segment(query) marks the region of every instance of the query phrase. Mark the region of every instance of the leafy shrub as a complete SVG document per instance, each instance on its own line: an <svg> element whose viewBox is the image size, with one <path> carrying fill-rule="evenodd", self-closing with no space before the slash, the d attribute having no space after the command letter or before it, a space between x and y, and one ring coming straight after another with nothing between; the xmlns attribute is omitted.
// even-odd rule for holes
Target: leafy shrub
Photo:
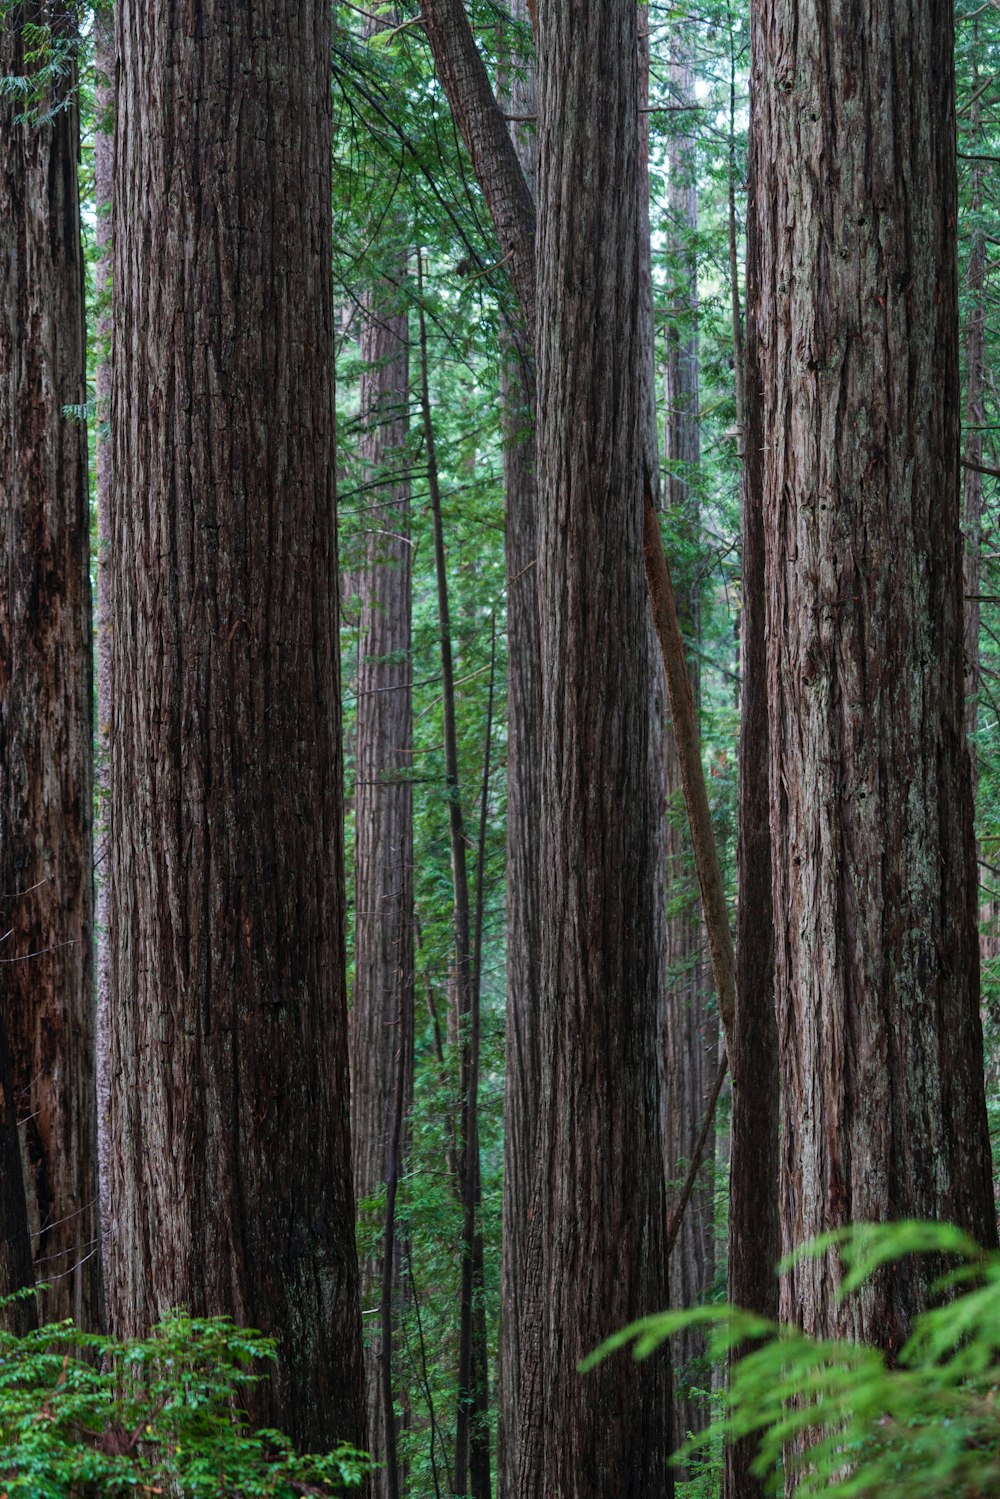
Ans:
<svg viewBox="0 0 1000 1499"><path fill-rule="evenodd" d="M338 1495L361 1485L368 1460L347 1445L325 1455L298 1455L281 1432L248 1429L240 1402L249 1385L263 1378L253 1367L274 1357L274 1343L254 1332L237 1329L228 1319L192 1319L178 1312L155 1328L147 1339L121 1343L104 1336L83 1334L68 1322L46 1326L23 1337L0 1332L0 1490L11 1499L114 1499L124 1496L166 1495L173 1499L293 1499L306 1495Z"/></svg>
<svg viewBox="0 0 1000 1499"><path fill-rule="evenodd" d="M882 1499L938 1499L944 1495L978 1499L1000 1495L1000 1253L985 1253L960 1230L947 1225L907 1222L887 1225L860 1225L817 1240L802 1253L819 1254L836 1245L846 1270L841 1295L849 1295L879 1267L910 1254L931 1254L951 1266L934 1284L936 1304L914 1320L913 1332L890 1368L880 1350L847 1342L821 1341L731 1307L711 1306L647 1317L608 1340L582 1366L583 1370L630 1342L637 1358L645 1357L675 1332L694 1325L710 1329L713 1357L723 1361L729 1349L750 1342L752 1350L735 1363L722 1412L705 1433L688 1441L677 1455L685 1460L718 1446L719 1440L752 1436L759 1446L754 1468L775 1495L783 1492L785 1466L790 1464L801 1499L822 1494L838 1499L877 1495Z"/></svg>

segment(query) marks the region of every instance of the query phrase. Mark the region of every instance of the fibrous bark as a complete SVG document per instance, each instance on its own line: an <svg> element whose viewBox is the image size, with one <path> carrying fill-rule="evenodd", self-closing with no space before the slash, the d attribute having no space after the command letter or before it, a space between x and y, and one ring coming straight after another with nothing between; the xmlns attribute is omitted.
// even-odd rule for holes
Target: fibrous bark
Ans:
<svg viewBox="0 0 1000 1499"><path fill-rule="evenodd" d="M65 67L35 98L6 91L0 98L0 254L0 547L6 582L0 593L0 894L4 921L0 986L7 1025L14 1093L6 1102L21 1122L28 1213L37 1278L50 1283L39 1307L44 1318L72 1317L88 1329L100 1325L100 1302L93 1041L92 684L86 431L79 412L85 402L84 293L77 176L79 137L73 26L66 7L32 3L6 7L0 23L0 76L38 75L38 33L26 33L27 26L48 26Z"/></svg>
<svg viewBox="0 0 1000 1499"><path fill-rule="evenodd" d="M748 302L745 383L737 369L738 402L743 419L740 435L743 464L741 488L742 579L740 629L740 724L737 869L736 1007L730 1058L732 1078L728 1293L731 1303L772 1319L778 1315L777 1263L780 1256L778 1189L779 1100L777 1030L774 1003L774 957L768 755L767 676L765 625L764 525L762 503L763 434L762 423L761 351L755 295ZM746 1437L725 1450L724 1499L762 1499L764 1482L750 1471L757 1444ZM762 161L754 151L750 163L750 206L754 207ZM758 256L757 217L751 211L748 226L748 260ZM755 90L750 112L754 120L758 96Z"/></svg>
<svg viewBox="0 0 1000 1499"><path fill-rule="evenodd" d="M422 23L430 44L436 68L494 224L501 252L520 304L528 346L533 346L536 293L535 206L512 140L475 41L463 0L429 0L422 6Z"/></svg>
<svg viewBox="0 0 1000 1499"><path fill-rule="evenodd" d="M396 1234L387 1208L394 1203L405 1139L404 1118L412 1092L413 1030L413 912L411 562L408 427L409 386L408 321L403 295L406 265L402 262L362 303L360 354L365 363L360 389L361 433L358 450L373 487L364 491L369 510L365 566L357 580L361 597L355 737L355 985L350 1017L352 1125L355 1192L360 1201L384 1188L387 1198L384 1236L377 1260L362 1269L363 1305L381 1308L381 1316L366 1318L366 1362L369 1450L381 1467L373 1475L374 1494L390 1496L399 1492L392 1399L392 1323L399 1297L398 1265L385 1265L386 1245Z"/></svg>
<svg viewBox="0 0 1000 1499"><path fill-rule="evenodd" d="M5 1013L0 1007L0 1298L15 1297L6 1307L0 1307L0 1327L21 1336L37 1322L37 1309L32 1299L16 1297L15 1293L34 1287L34 1271L11 1069Z"/></svg>
<svg viewBox="0 0 1000 1499"><path fill-rule="evenodd" d="M95 757L95 819L96 1001L95 1024L98 1180L102 1237L107 1234L112 1216L108 1192L109 1021L109 961L108 936L111 678L111 645L113 622L110 603L111 445L107 428L111 392L110 335L111 206L113 195L115 56L114 15L101 7L93 15L95 93L98 115L94 139L94 195L97 209L95 287L99 308L96 331L99 343L96 378L97 582L97 671Z"/></svg>
<svg viewBox="0 0 1000 1499"><path fill-rule="evenodd" d="M257 1325L277 1339L278 1361L269 1384L253 1393L253 1412L312 1446L363 1439L363 1387L349 1135L332 378L330 10L314 0L276 0L263 11L208 1L195 18L174 0L118 5L119 78L115 158L112 593L113 609L110 922L112 1231L109 1243L109 1301L114 1331L133 1335L175 1304Z"/></svg>
<svg viewBox="0 0 1000 1499"><path fill-rule="evenodd" d="M945 0L879 1L833 14L809 0L754 9L753 227L748 272L761 402L762 463L776 988L782 1087L781 1207L784 1250L842 1223L912 1217L955 1220L986 1245L996 1243L983 1086L972 796L964 726L955 232L956 200L952 13ZM838 1304L839 1261L832 1252L798 1262L783 1280L782 1313L819 1335L846 1334L897 1350L925 1296L924 1271L916 1264L888 1270Z"/></svg>
<svg viewBox="0 0 1000 1499"><path fill-rule="evenodd" d="M637 371L645 350L640 303L640 176L638 150L637 14L633 0L576 0L539 13L538 558L542 676L541 837L542 919L539 982L540 1087L532 1199L524 1231L529 1293L543 1310L527 1346L522 1332L521 1435L507 1491L516 1495L663 1495L669 1492L669 1367L664 1355L640 1365L615 1357L581 1380L576 1361L613 1328L666 1303L664 1196L658 1102L657 1007L661 974L656 899L659 787L653 787L649 763L651 654L641 554L647 409Z"/></svg>

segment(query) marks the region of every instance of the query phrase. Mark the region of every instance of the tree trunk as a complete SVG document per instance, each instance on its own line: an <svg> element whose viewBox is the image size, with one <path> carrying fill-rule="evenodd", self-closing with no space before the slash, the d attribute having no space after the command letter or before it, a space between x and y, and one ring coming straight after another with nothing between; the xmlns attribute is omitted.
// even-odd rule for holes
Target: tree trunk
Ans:
<svg viewBox="0 0 1000 1499"><path fill-rule="evenodd" d="M977 730L980 677L979 635L980 631L980 554L983 500L983 447L985 363L985 234L979 223L973 229L966 279L969 309L965 338L966 392L962 516L964 540L963 571L965 602L964 646L966 729L971 737ZM984 164L977 161L972 165L970 209L975 220L982 211ZM974 55L971 83L973 101L969 121L971 137L975 140L981 128L981 105L978 86L979 74ZM970 742L974 789L976 784L976 750ZM974 23L974 46L978 41L978 23Z"/></svg>
<svg viewBox="0 0 1000 1499"><path fill-rule="evenodd" d="M640 1365L618 1355L582 1379L577 1361L611 1330L666 1304L665 1215L657 1077L657 1010L661 976L656 907L657 839L662 796L649 775L651 653L642 559L646 408L638 372L645 351L640 289L640 193L636 8L634 0L575 0L539 14L538 557L542 676L541 835L542 912L538 1007L540 1079L532 1200L524 1233L529 1293L543 1309L527 1348L522 1338L521 1434L508 1492L521 1496L662 1496L670 1492L669 1365L664 1353Z"/></svg>
<svg viewBox="0 0 1000 1499"><path fill-rule="evenodd" d="M0 1006L0 1300L34 1286L34 1271L12 1079L5 1012ZM32 1298L18 1298L0 1309L0 1328L18 1335L25 1335L37 1322L37 1306Z"/></svg>
<svg viewBox="0 0 1000 1499"><path fill-rule="evenodd" d="M110 953L112 1032L110 1306L115 1333L130 1336L179 1303L198 1314L226 1313L277 1338L278 1365L252 1401L253 1413L312 1447L364 1438L363 1385L349 1129L338 657L331 268L330 10L312 0L274 0L266 17L209 0L193 28L172 0L121 0L118 11L119 78L114 219L112 787Z"/></svg>
<svg viewBox="0 0 1000 1499"><path fill-rule="evenodd" d="M95 741L95 817L96 997L95 1028L97 1115L97 1156L101 1234L104 1241L110 1229L108 1113L110 1093L109 1054L109 919L111 652L113 622L110 600L111 572L111 443L106 428L110 413L111 369L107 346L101 346L96 374L97 588L97 723ZM98 257L95 267L95 293L98 300L97 339L110 342L111 209L113 198L115 59L115 25L112 11L98 8L93 13L95 92L98 116L94 139L94 190Z"/></svg>
<svg viewBox="0 0 1000 1499"><path fill-rule="evenodd" d="M710 984L697 891L692 885L690 842L683 814L683 787L673 734L666 738L667 855L669 905L665 1040L664 1147L669 1197L676 1197L676 1181L693 1152L718 1069L719 1024L707 1002ZM678 133L671 137L668 149L668 212L672 230L668 251L671 263L671 303L667 331L665 448L668 467L666 503L675 533L685 534L690 548L697 545L701 517L697 486L700 455L697 267L693 239L699 223L693 140ZM714 1279L714 1186L710 1173L701 1173L687 1206L668 1270L672 1306L691 1307L702 1302ZM702 1430L709 1419L706 1403L686 1393L692 1383L704 1390L710 1381L705 1334L691 1331L673 1339L675 1441ZM683 105L694 101L688 21L675 21L670 60L671 95ZM682 634L697 647L700 636L700 602L696 576L678 576L675 589ZM696 650L688 654L688 674L696 712L700 697L700 674Z"/></svg>
<svg viewBox="0 0 1000 1499"><path fill-rule="evenodd" d="M377 1320L371 1315L365 1320L369 1451L381 1465L372 1479L375 1499L393 1499L400 1492L392 1401L392 1324L399 1296L399 1265L385 1265L386 1246L396 1233L387 1208L394 1203L404 1139L404 1119L412 1092L413 1040L413 909L411 563L408 427L409 384L408 319L402 295L406 264L400 262L387 280L363 300L359 351L365 365L360 394L362 430L358 448L367 476L378 483L364 495L370 510L365 567L358 580L361 595L355 757L355 988L350 1020L354 1189L359 1200L386 1189L385 1233L379 1257L362 1267L362 1303L368 1310L390 1298Z"/></svg>
<svg viewBox="0 0 1000 1499"><path fill-rule="evenodd" d="M458 759L455 688L446 553L430 390L422 275L418 269L422 413L433 528L442 688L442 713L453 892L453 926L455 938L455 1041L460 1053L460 1081L458 1163L459 1187L463 1213L461 1248L459 1321L459 1356L453 1493L464 1496L471 1476L472 1416L477 1403L477 1380L486 1379L485 1355L477 1361L474 1309L477 1260L477 1212L479 1197L478 1093L479 1069L479 998L474 972L472 926L467 860L467 846ZM475 1499L488 1499L488 1473L486 1495L476 1488Z"/></svg>
<svg viewBox="0 0 1000 1499"><path fill-rule="evenodd" d="M544 1308L528 1301L529 1278L524 1260L524 1232L532 1193L536 1113L540 1082L539 1038L537 1025L538 965L541 940L541 897L537 863L542 820L540 785L541 676L537 584L537 495L535 453L536 400L534 351L520 328L508 335L501 372L501 414L506 515L505 548L508 654L507 743L507 982L504 1135L504 1185L498 1440L498 1476L502 1493L507 1491L507 1475L516 1473L523 1421L521 1410L522 1341L529 1345ZM511 115L534 116L536 109L534 58L514 58L507 107ZM535 131L532 123L511 126L517 156L533 200L535 188ZM526 0L513 0L512 15L522 23L528 16Z"/></svg>
<svg viewBox="0 0 1000 1499"><path fill-rule="evenodd" d="M37 1277L51 1284L39 1307L44 1319L70 1317L91 1330L99 1326L101 1311L93 1041L92 683L86 426L64 410L85 403L84 293L77 178L79 143L74 31L67 8L32 3L10 6L0 24L0 76L21 76L34 70L25 29L30 24L52 26L51 44L68 58L68 68L36 101L42 124L17 120L30 101L11 92L0 97L0 133L5 148L0 180L0 454L0 553L5 558L6 586L0 593L0 889L3 906L2 1002L7 1022L14 1093L12 1104L21 1123L27 1203Z"/></svg>
<svg viewBox="0 0 1000 1499"><path fill-rule="evenodd" d="M732 1078L728 1295L731 1303L773 1319L778 1315L777 1263L780 1256L778 1188L779 1106L778 1043L774 995L774 958L768 758L767 673L765 634L765 543L762 490L764 448L762 358L755 292L748 306L745 368L736 360L737 405L741 416L742 483L741 490L742 576L740 631L741 681L737 863L738 887L736 962L736 1005L730 1061ZM746 1437L724 1451L724 1499L763 1499L765 1484L750 1471L757 1443ZM755 148L750 157L750 208L747 248L748 262L758 259L757 184L766 163ZM759 59L755 49L751 119L755 123L760 89ZM738 295L733 291L734 316L738 321ZM751 131L752 145L759 144L756 130Z"/></svg>
<svg viewBox="0 0 1000 1499"><path fill-rule="evenodd" d="M488 207L503 256L519 302L529 348L534 346L536 289L535 207L510 134L476 45L463 0L426 0L422 7L422 23L432 51L437 72Z"/></svg>
<svg viewBox="0 0 1000 1499"><path fill-rule="evenodd" d="M751 150L755 172L748 274L762 410L771 819L776 985L782 1084L781 1205L784 1250L847 1222L917 1217L956 1221L986 1245L996 1244L983 1080L972 797L964 722L962 571L959 494L955 134L952 13L944 0L861 7L836 28L813 0L754 7L756 99ZM870 1340L895 1353L924 1300L926 1269L911 1263L885 1272L838 1304L839 1260L832 1252L799 1262L782 1281L782 1312L812 1333Z"/></svg>

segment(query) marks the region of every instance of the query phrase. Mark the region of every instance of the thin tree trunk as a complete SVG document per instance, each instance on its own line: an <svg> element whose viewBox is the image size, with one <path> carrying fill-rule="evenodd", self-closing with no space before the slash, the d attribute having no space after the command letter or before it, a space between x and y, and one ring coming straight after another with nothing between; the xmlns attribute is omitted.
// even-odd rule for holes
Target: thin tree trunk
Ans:
<svg viewBox="0 0 1000 1499"><path fill-rule="evenodd" d="M753 232L747 262L761 396L762 465L776 988L782 1087L781 1197L783 1250L845 1223L914 1217L957 1221L985 1245L996 1244L983 1075L972 792L964 721L962 569L959 497L960 406L955 249L956 183L952 10L944 0L859 6L849 26L833 28L813 0L754 7ZM782 1281L782 1314L820 1336L848 1336L898 1350L926 1296L928 1268L911 1262L888 1270L839 1302L840 1259L834 1251L798 1262Z"/></svg>
<svg viewBox="0 0 1000 1499"><path fill-rule="evenodd" d="M460 1068L459 1184L463 1209L458 1386L453 1493L464 1496L469 1475L471 1418L476 1396L474 1385L474 1321L476 1202L478 1190L478 1056L479 1008L473 982L471 917L464 822L458 759L455 693L447 571L440 490L430 396L426 328L421 273L418 269L422 415L433 525L442 683L442 710L454 901L453 916L455 937L458 1034Z"/></svg>
<svg viewBox="0 0 1000 1499"><path fill-rule="evenodd" d="M5 157L0 183L0 542L6 581L0 592L0 894L3 928L0 998L6 1017L14 1094L7 1102L21 1122L28 1215L39 1279L51 1284L40 1300L43 1319L71 1317L86 1329L99 1327L101 1314L93 1033L92 658L86 429L77 412L86 400L84 298L77 173L79 136L73 20L68 6L29 3L10 6L0 22L0 76L24 76L38 67L29 57L28 25L51 26L51 46L69 54L68 68L37 102L45 122L17 121L30 100L8 92L0 98L0 133Z"/></svg>
<svg viewBox="0 0 1000 1499"><path fill-rule="evenodd" d="M736 1011L731 1048L732 1081L728 1293L731 1303L773 1319L778 1313L777 1263L780 1256L778 1191L779 1094L777 1029L774 1002L774 958L768 758L767 669L765 649L765 538L762 502L763 432L762 349L758 334L757 299L748 299L745 375L737 358L736 387L742 418L740 441L743 460L741 490L742 575L740 634L740 727L737 865ZM750 1471L757 1443L746 1437L724 1451L723 1499L764 1499L764 1483ZM757 154L751 155L748 259L757 256L756 193L761 164ZM752 95L751 118L755 119L758 95Z"/></svg>
<svg viewBox="0 0 1000 1499"><path fill-rule="evenodd" d="M265 37L250 10L206 0L194 29L174 0L120 0L115 171L113 441L110 991L112 1023L110 1307L114 1332L131 1336L178 1303L198 1314L226 1313L277 1338L278 1360L269 1382L252 1393L252 1414L311 1447L364 1439L364 1400L349 1124L339 699L331 265L330 8L313 0L272 0Z"/></svg>
<svg viewBox="0 0 1000 1499"><path fill-rule="evenodd" d="M691 1159L715 1080L719 1041L717 1015L707 1001L710 978L705 961L701 913L696 891L688 897L690 852L686 823L677 818L683 801L680 768L672 733L667 735L665 764L670 915L668 920L664 1108L664 1152L668 1183L674 1183L683 1164ZM674 527L696 546L701 522L697 484L700 461L698 314L697 267L693 241L699 224L693 140L675 133L668 146L668 211L670 223L671 302L667 331L665 450L667 462L666 506ZM714 1279L714 1185L710 1175L702 1174L690 1197L668 1268L672 1306L691 1307L703 1300ZM703 1429L709 1416L705 1402L686 1393L691 1383L703 1389L710 1383L705 1334L692 1331L673 1339L675 1441ZM676 592L681 632L693 647L688 656L688 675L696 713L701 699L697 648L701 633L698 578L689 575ZM685 105L694 97L688 20L675 21L669 62L673 97Z"/></svg>
<svg viewBox="0 0 1000 1499"><path fill-rule="evenodd" d="M473 1405L470 1438L470 1489L474 1499L491 1499L491 1465L489 1431L489 1388L488 1345L484 1299L485 1287L484 1243L481 1225L481 1181L479 1155L477 1149L472 1190L463 1182L464 1238L473 1245L472 1391ZM477 855L476 906L473 946L473 1007L470 1046L470 1077L474 1080L478 1141L478 1082L480 1070L483 929L486 881L486 852L492 748L496 653L496 620L494 616L492 631L489 691L488 695Z"/></svg>
<svg viewBox="0 0 1000 1499"><path fill-rule="evenodd" d="M412 544L410 536L409 359L405 259L399 258L383 281L362 299L359 352L364 365L360 394L361 432L358 451L369 483L364 499L374 507L368 529L365 566L355 580L361 599L355 739L355 990L350 1014L352 1129L355 1190L359 1202L386 1188L385 1226L379 1255L362 1268L362 1305L379 1296L378 1334L366 1346L369 1450L379 1466L373 1476L373 1499L396 1499L400 1489L393 1394L393 1325L401 1292L401 1261L398 1247L388 1260L395 1236L394 1210L412 1090L414 1020L412 746ZM366 36L389 22L366 21Z"/></svg>
<svg viewBox="0 0 1000 1499"><path fill-rule="evenodd" d="M508 1474L516 1471L522 1430L521 1395L522 1346L531 1343L544 1308L529 1301L524 1232L532 1190L537 1098L541 1082L537 1007L541 917L538 859L542 817L540 782L541 677L537 579L536 389L534 349L520 327L507 336L501 370L501 416L506 513L505 548L508 655L507 736L507 991L505 1071L503 1206L498 1443L498 1481L502 1492L507 1492ZM536 109L534 58L514 57L507 109L514 116L534 116ZM535 189L535 133L533 123L510 126L517 158L533 202ZM510 13L522 23L528 16L526 0L513 0Z"/></svg>
<svg viewBox="0 0 1000 1499"><path fill-rule="evenodd" d="M437 72L488 207L502 253L520 305L528 347L534 347L536 288L535 205L513 143L474 38L463 0L426 0L421 9L422 23L432 51Z"/></svg>

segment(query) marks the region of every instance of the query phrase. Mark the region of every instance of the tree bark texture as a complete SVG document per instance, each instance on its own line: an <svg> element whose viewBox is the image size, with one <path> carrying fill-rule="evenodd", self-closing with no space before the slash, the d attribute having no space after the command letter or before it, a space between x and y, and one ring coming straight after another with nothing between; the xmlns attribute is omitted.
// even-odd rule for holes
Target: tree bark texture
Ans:
<svg viewBox="0 0 1000 1499"><path fill-rule="evenodd" d="M252 1411L312 1447L365 1438L350 1142L338 674L331 268L330 9L311 0L276 0L264 10L205 3L194 17L174 0L120 0L114 209L114 379L112 397L112 691L110 983L112 1023L110 1311L115 1332L132 1335L176 1304L260 1327L278 1340L278 1364Z"/></svg>
<svg viewBox="0 0 1000 1499"><path fill-rule="evenodd" d="M764 455L763 400L756 294L751 287L743 371L737 362L738 407L741 413L742 482L741 489L742 578L740 628L740 724L737 863L736 1005L730 1058L731 1082L728 1298L731 1303L773 1319L778 1316L778 1280L776 1272L781 1246L778 1189L779 1113L778 1041L774 993L774 954L768 753L767 676L765 629L765 542L762 487ZM763 1499L765 1485L750 1471L757 1444L747 1437L724 1450L724 1499ZM750 160L747 260L756 264L759 254L759 221L753 210L757 200L758 180L767 160L753 150ZM751 98L751 123L755 125L758 95ZM758 136L752 127L751 139L756 147Z"/></svg>
<svg viewBox="0 0 1000 1499"><path fill-rule="evenodd" d="M96 1001L95 1030L97 1114L97 1156L101 1233L104 1240L110 1225L108 1138L109 1088L109 947L108 943L110 835L111 644L113 625L110 598L111 441L106 426L109 418L111 386L110 337L111 206L113 197L115 57L115 25L113 12L97 8L93 15L95 90L98 117L94 140L94 194L97 211L96 236L98 258L95 268L95 292L99 306L96 332L101 343L96 373L97 589L97 724L95 740L95 817Z"/></svg>
<svg viewBox="0 0 1000 1499"><path fill-rule="evenodd" d="M683 788L674 735L668 730L665 740L665 763L668 906L664 1042L664 1154L669 1197L675 1199L685 1163L691 1160L718 1069L719 1026L707 1001L711 974L705 959L703 928L683 804ZM669 141L667 210L670 225L671 303L667 328L665 455L667 460L666 505L675 532L686 536L688 556L693 556L699 528L698 474L700 455L697 270L693 242L698 223L697 191L691 139L675 133ZM710 1173L702 1172L687 1204L669 1266L671 1305L693 1307L703 1299L714 1279L714 1187ZM691 1383L705 1389L709 1376L705 1334L691 1331L672 1340L675 1441L705 1428L708 1414L705 1402L686 1393ZM700 632L700 604L697 578L690 569L676 580L677 609L682 635L696 647L688 653L688 674L696 711L700 696L700 674L696 649ZM671 42L670 73L673 95L682 105L692 102L693 87L686 19L679 20Z"/></svg>
<svg viewBox="0 0 1000 1499"><path fill-rule="evenodd" d="M487 205L505 263L519 302L529 347L534 345L536 288L535 206L512 140L484 64L478 50L463 0L428 0L422 7L422 19L439 77Z"/></svg>
<svg viewBox="0 0 1000 1499"><path fill-rule="evenodd" d="M6 1298L19 1291L33 1287L35 1279L10 1059L5 1011L0 1007L0 1298ZM33 1299L19 1297L0 1309L0 1328L22 1336L37 1322L37 1307Z"/></svg>
<svg viewBox="0 0 1000 1499"><path fill-rule="evenodd" d="M360 456L375 487L365 491L370 510L365 565L359 579L361 599L355 739L355 987L350 1019L352 1124L355 1193L360 1201L384 1188L394 1196L404 1142L404 1118L412 1092L413 1042L413 907L411 561L408 432L409 382L408 319L402 297L406 263L402 263L363 301L359 352L365 365L360 392ZM392 1405L385 1400L387 1375L391 1381L391 1336L387 1348L381 1319L365 1318L369 1450L376 1461L385 1464L373 1477L373 1494L389 1496L396 1466L394 1432L387 1431ZM362 1269L362 1302L369 1310L380 1302L385 1243L377 1259ZM398 1265L389 1268L391 1300L398 1301Z"/></svg>
<svg viewBox="0 0 1000 1499"><path fill-rule="evenodd" d="M984 300L986 255L985 234L980 224L973 229L966 274L968 309L965 334L966 393L965 414L966 432L963 456L965 463L962 474L963 572L965 599L964 647L966 726L969 736L976 734L980 680L980 555L983 501L983 428L985 421L985 305ZM984 163L974 162L971 172L970 208L974 217L980 215L983 204ZM974 62L971 81L973 96L969 122L973 140L981 129L981 105L978 86L979 72ZM969 743L974 787L976 783L976 752L973 744ZM978 26L973 33L978 42Z"/></svg>
<svg viewBox="0 0 1000 1499"><path fill-rule="evenodd" d="M85 403L84 292L77 177L79 137L75 66L58 83L66 102L47 89L37 105L46 122L17 121L28 101L11 93L0 98L0 255L0 555L4 559L5 585L0 592L0 893L4 920L0 988L9 1039L14 1108L20 1121L28 1211L37 1279L51 1283L39 1306L44 1319L69 1317L94 1330L100 1322L93 1006L92 707L87 454L85 424L64 410ZM0 21L0 74L22 76L32 70L24 28L29 24L51 25L55 47L72 47L73 29L62 6L33 4L10 6Z"/></svg>
<svg viewBox="0 0 1000 1499"><path fill-rule="evenodd" d="M584 1378L575 1371L578 1360L612 1329L666 1304L665 1213L657 1076L657 1009L661 976L656 907L657 841L662 792L649 773L651 654L642 560L646 409L637 370L645 351L640 302L640 175L638 155L637 15L634 0L576 0L539 10L538 557L542 678L541 831L541 937L538 1008L540 1082L532 1201L524 1229L528 1293L542 1313L521 1349L520 1439L506 1491L517 1496L662 1496L669 1492L669 1366L665 1353L643 1364L615 1357Z"/></svg>
<svg viewBox="0 0 1000 1499"><path fill-rule="evenodd" d="M955 135L952 14L944 0L873 0L831 12L810 0L754 8L753 232L748 270L761 402L762 461L776 993L782 1088L781 1207L784 1250L847 1222L917 1217L957 1221L988 1246L996 1243L984 1098L972 798L964 723L962 571L959 494ZM819 1335L848 1335L897 1350L926 1294L918 1265L893 1268L838 1305L839 1261L832 1253L799 1262L783 1281L781 1313Z"/></svg>

